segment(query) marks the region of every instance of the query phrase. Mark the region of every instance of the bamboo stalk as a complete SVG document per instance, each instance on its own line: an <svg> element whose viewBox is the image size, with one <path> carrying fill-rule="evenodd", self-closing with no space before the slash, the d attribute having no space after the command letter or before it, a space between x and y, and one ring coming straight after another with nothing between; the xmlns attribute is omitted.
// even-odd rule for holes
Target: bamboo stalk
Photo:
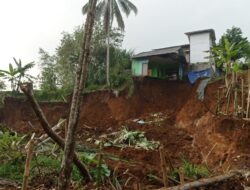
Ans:
<svg viewBox="0 0 250 190"><path fill-rule="evenodd" d="M234 112L235 116L237 116L238 110L238 96L237 81L237 74L238 73L234 72L234 80L233 78L234 82Z"/></svg>
<svg viewBox="0 0 250 190"><path fill-rule="evenodd" d="M217 96L217 102L216 111L216 115L220 113L220 101L221 103L220 96L220 89L218 89Z"/></svg>
<svg viewBox="0 0 250 190"><path fill-rule="evenodd" d="M175 168L174 167L169 155L167 151L163 152L165 153L165 157L167 161L168 167L168 172L170 172L174 171Z"/></svg>
<svg viewBox="0 0 250 190"><path fill-rule="evenodd" d="M33 150L35 142L34 136L35 138L35 134L34 132L30 140L26 146L27 156L25 165L25 169L24 173L23 178L22 190L27 190L28 185L28 181L30 173L30 168L33 154Z"/></svg>
<svg viewBox="0 0 250 190"><path fill-rule="evenodd" d="M229 90L227 94L228 94L227 99L226 113L227 116L229 108L231 97L231 87L229 87Z"/></svg>
<svg viewBox="0 0 250 190"><path fill-rule="evenodd" d="M168 182L167 171L166 159L163 147L162 146L159 150L160 154L161 167L163 178L164 187L168 187L169 186Z"/></svg>
<svg viewBox="0 0 250 190"><path fill-rule="evenodd" d="M244 80L242 77L241 82L241 96L242 94L241 101L242 99L241 104L242 114L242 118L244 118Z"/></svg>
<svg viewBox="0 0 250 190"><path fill-rule="evenodd" d="M183 169L181 169L178 174L179 174L180 182L181 186L182 185L185 183L185 179L183 178L185 178Z"/></svg>
<svg viewBox="0 0 250 190"><path fill-rule="evenodd" d="M133 190L142 190L142 187L140 183L134 183L133 186Z"/></svg>
<svg viewBox="0 0 250 190"><path fill-rule="evenodd" d="M101 170L103 158L102 150L103 148L103 143L101 140L100 145L98 156L98 164L97 168L98 170L97 177L97 181L98 189L99 189L100 184L101 186L102 179L102 175L101 171L102 172Z"/></svg>
<svg viewBox="0 0 250 190"><path fill-rule="evenodd" d="M68 124L66 120L65 123L64 127L65 131L65 138L68 131Z"/></svg>
<svg viewBox="0 0 250 190"><path fill-rule="evenodd" d="M238 110L238 91L235 87L234 92L234 112L235 116L237 116Z"/></svg>
<svg viewBox="0 0 250 190"><path fill-rule="evenodd" d="M250 83L249 86L248 92L247 105L247 109L246 118L249 118L249 108L250 94Z"/></svg>

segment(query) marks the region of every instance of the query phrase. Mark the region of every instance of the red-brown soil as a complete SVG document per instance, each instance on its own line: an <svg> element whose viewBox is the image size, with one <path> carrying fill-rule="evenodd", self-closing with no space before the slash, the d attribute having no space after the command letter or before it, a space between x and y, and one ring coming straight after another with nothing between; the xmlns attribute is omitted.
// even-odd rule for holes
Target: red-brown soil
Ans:
<svg viewBox="0 0 250 190"><path fill-rule="evenodd" d="M250 123L224 116L214 116L216 106L217 88L222 85L220 81L212 84L207 87L205 95L205 100L202 102L197 99L197 87L184 82L167 81L152 79L135 80L135 89L134 93L130 98L124 91L117 97L110 91L101 91L85 94L81 109L80 120L77 135L80 142L85 142L86 138L98 139L102 135L118 131L125 126L129 129L144 131L146 137L150 140L155 140L160 142L167 152L174 167L179 167L181 163L181 159L184 158L195 164L206 163L212 172L225 172L235 168L240 169L250 169ZM127 182L123 189L132 189L133 183L141 183L144 189L151 189L163 186L160 182L152 182L148 177L149 173L161 178L161 171L159 154L158 150L152 151L140 150L132 148L126 148L122 149L114 147L104 148L105 152L118 156L126 161L117 161L106 159L106 161L111 168L118 170L119 178L123 183ZM1 123L5 123L16 131L23 133L29 132L28 121L39 128L38 122L34 115L30 106L25 100L19 100L6 98L4 107L0 110L0 114ZM69 105L66 103L41 103L42 108L51 124L56 124L58 119L67 117ZM216 185L207 189L242 189L241 183L237 180ZM144 121L152 121L156 118L160 119L159 121L143 124L139 124L133 119L140 119Z"/></svg>

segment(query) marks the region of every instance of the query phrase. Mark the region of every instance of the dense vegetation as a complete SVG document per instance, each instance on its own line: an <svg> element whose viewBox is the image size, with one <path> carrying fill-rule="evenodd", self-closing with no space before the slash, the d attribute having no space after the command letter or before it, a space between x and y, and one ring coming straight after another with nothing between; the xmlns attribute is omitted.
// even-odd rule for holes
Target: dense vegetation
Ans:
<svg viewBox="0 0 250 190"><path fill-rule="evenodd" d="M79 59L80 51L79 45L81 42L84 32L82 27L77 27L72 34L67 33L63 33L60 45L58 46L54 55L49 55L49 53L42 49L39 50L40 58L39 64L41 69L40 84L41 82L41 92L45 98L50 96L66 95L72 91L73 87L77 63ZM111 32L110 55L111 53L110 66L110 79L112 88L118 88L125 84L131 78L129 70L130 69L132 52L121 48L122 43L124 36L122 32L118 29L113 29ZM106 50L105 33L101 24L95 25L92 47L92 54L91 63L88 68L89 70L86 88L89 90L94 90L102 88L105 88L106 80L106 68L105 70Z"/></svg>

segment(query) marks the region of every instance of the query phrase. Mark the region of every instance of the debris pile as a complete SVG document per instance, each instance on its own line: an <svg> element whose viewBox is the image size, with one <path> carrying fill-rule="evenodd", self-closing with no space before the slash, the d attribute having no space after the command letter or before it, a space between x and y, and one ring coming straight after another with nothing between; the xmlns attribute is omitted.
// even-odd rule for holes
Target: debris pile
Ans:
<svg viewBox="0 0 250 190"><path fill-rule="evenodd" d="M120 131L116 132L109 134L111 135L106 136L106 139L104 139L104 147L106 147L113 146L122 148L129 147L134 147L135 149L154 150L159 148L160 144L158 141L151 141L146 138L144 132L140 131L130 131L125 127ZM99 144L101 140L97 140L95 144Z"/></svg>

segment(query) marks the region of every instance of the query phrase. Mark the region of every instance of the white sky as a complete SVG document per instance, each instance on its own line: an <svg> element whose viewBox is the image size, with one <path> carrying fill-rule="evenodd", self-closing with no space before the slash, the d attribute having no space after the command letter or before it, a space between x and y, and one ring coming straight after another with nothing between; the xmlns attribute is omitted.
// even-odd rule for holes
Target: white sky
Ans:
<svg viewBox="0 0 250 190"><path fill-rule="evenodd" d="M124 48L133 49L137 52L158 48L188 43L187 37L183 34L186 32L203 29L214 28L218 39L226 30L234 25L240 27L248 38L250 38L250 0L131 0L137 6L139 11L137 16L132 15L127 19L125 18L126 29L124 45L123 43ZM6 69L11 61L12 63L12 57L20 58L25 63L33 61L37 61L39 46L52 53L60 41L62 31L72 32L75 27L82 24L85 20L81 13L81 8L88 0L1 0L0 3L0 69Z"/></svg>

